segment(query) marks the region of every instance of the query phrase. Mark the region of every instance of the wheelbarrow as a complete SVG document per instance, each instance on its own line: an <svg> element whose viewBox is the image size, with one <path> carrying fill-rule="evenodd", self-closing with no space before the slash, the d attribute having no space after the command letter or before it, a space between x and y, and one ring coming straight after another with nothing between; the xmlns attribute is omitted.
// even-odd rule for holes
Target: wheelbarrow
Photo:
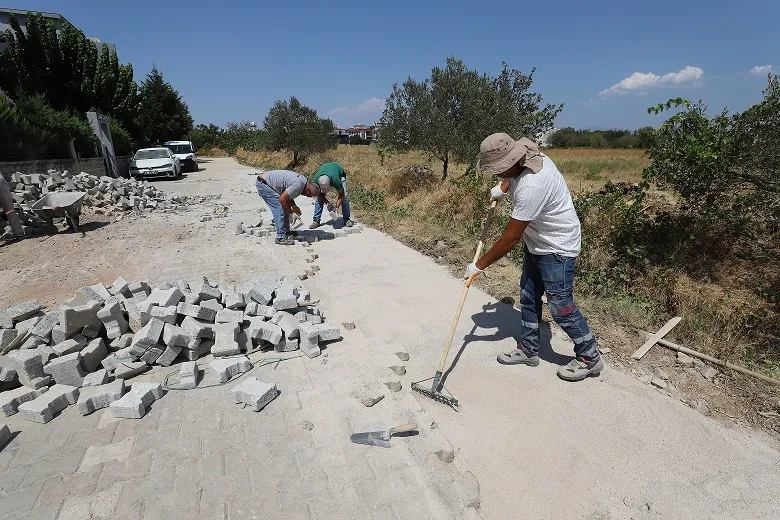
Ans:
<svg viewBox="0 0 780 520"><path fill-rule="evenodd" d="M31 209L37 216L46 221L49 232L56 232L57 229L53 222L54 217L64 217L75 232L79 232L79 217L83 201L86 195L84 192L55 192L44 195L41 199L34 203Z"/></svg>

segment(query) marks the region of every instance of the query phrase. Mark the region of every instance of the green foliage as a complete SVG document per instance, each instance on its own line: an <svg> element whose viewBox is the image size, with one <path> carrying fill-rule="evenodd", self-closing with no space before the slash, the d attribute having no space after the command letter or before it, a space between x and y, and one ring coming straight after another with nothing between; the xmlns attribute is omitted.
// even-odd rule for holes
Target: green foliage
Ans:
<svg viewBox="0 0 780 520"><path fill-rule="evenodd" d="M380 211L384 209L386 205L384 192L382 190L374 188L368 188L358 185L349 189L349 199L351 204L358 208L368 211Z"/></svg>
<svg viewBox="0 0 780 520"><path fill-rule="evenodd" d="M94 110L113 117L127 127L132 125L138 102L138 89L133 79L132 64L120 65L116 54L104 44L99 53L94 42L85 37L83 32L64 21L60 35L56 31L53 22L36 13L28 13L25 33L14 16L10 18L11 29L5 33L6 49L0 56L0 88L14 97L41 95L54 110L73 110L79 113Z"/></svg>
<svg viewBox="0 0 780 520"><path fill-rule="evenodd" d="M410 77L400 87L396 84L386 102L380 125L379 143L385 149L403 151L413 149L424 150L443 163L443 178L447 178L448 164L453 159L474 164L482 140L489 134L500 131L510 133L516 137L529 136L533 138L552 127L553 120L564 106L547 105L541 108L542 96L529 91L533 81L534 68L527 76L517 70L512 70L504 63L500 74L494 78L467 68L460 60L449 57L445 68L432 68L431 77L419 82Z"/></svg>
<svg viewBox="0 0 780 520"><path fill-rule="evenodd" d="M357 135L354 135L349 137L348 142L347 144L352 145L368 145L372 142Z"/></svg>
<svg viewBox="0 0 780 520"><path fill-rule="evenodd" d="M128 156L133 154L132 139L130 135L121 125L116 119L110 117L109 120L110 131L115 153L118 156Z"/></svg>
<svg viewBox="0 0 780 520"><path fill-rule="evenodd" d="M217 126L213 124L206 125L200 124L193 127L193 129L187 134L186 139L192 142L196 151L207 150L219 146L222 134L223 131Z"/></svg>
<svg viewBox="0 0 780 520"><path fill-rule="evenodd" d="M334 125L330 119L320 118L315 110L303 105L295 97L291 97L289 101L276 101L265 119L264 128L267 133L270 147L275 150L288 150L293 152L292 168L298 164L299 154L308 154L325 151L336 147L336 138L333 132Z"/></svg>
<svg viewBox="0 0 780 520"><path fill-rule="evenodd" d="M633 132L626 130L576 130L571 127L566 127L551 134L548 140L549 146L560 148L574 148L578 147L601 148L648 148L652 145L654 132L653 127L643 127Z"/></svg>
<svg viewBox="0 0 780 520"><path fill-rule="evenodd" d="M259 129L247 122L235 123L232 122L227 124L226 130L222 131L219 138L218 146L230 155L234 155L238 148L242 148L247 151L252 152L256 152L268 148L269 143L267 132Z"/></svg>
<svg viewBox="0 0 780 520"><path fill-rule="evenodd" d="M166 141L173 140L179 140L185 137L193 128L193 120L186 105L179 94L169 83L165 81L162 75L154 65L141 86L141 101L137 120L142 133L142 146L161 144Z"/></svg>

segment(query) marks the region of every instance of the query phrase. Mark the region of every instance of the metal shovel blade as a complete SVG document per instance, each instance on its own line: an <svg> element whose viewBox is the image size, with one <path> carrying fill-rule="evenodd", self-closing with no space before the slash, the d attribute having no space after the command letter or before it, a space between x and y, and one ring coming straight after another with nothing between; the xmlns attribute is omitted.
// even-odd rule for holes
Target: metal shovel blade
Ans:
<svg viewBox="0 0 780 520"><path fill-rule="evenodd" d="M375 432L355 433L350 436L350 440L354 443L390 448L390 431L377 431Z"/></svg>

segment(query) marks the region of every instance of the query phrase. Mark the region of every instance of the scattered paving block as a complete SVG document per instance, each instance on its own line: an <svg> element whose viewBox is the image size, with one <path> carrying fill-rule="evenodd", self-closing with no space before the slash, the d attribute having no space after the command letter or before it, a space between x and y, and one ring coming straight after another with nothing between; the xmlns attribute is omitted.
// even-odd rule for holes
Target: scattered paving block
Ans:
<svg viewBox="0 0 780 520"><path fill-rule="evenodd" d="M211 350L212 355L216 357L236 355L240 353L240 347L236 339L241 327L235 323L217 323L215 326L215 343Z"/></svg>
<svg viewBox="0 0 780 520"><path fill-rule="evenodd" d="M140 419L145 415L149 406L156 400L162 398L163 394L162 386L160 383L136 382L132 386L129 392L117 400L111 402L109 406L111 410L112 414L115 418L125 418Z"/></svg>
<svg viewBox="0 0 780 520"><path fill-rule="evenodd" d="M8 426L3 423L0 427L0 450L12 439L12 434Z"/></svg>
<svg viewBox="0 0 780 520"><path fill-rule="evenodd" d="M339 327L331 325L321 324L318 327L318 331L319 337L321 341L334 341L342 338L341 333Z"/></svg>
<svg viewBox="0 0 780 520"><path fill-rule="evenodd" d="M96 371L86 375L84 378L82 386L84 387L91 386L99 386L109 382L109 376L107 368L101 368Z"/></svg>
<svg viewBox="0 0 780 520"><path fill-rule="evenodd" d="M258 412L278 396L279 392L275 384L266 383L261 381L255 377L247 377L246 379L231 389L231 391L235 403L249 405L254 411Z"/></svg>
<svg viewBox="0 0 780 520"><path fill-rule="evenodd" d="M276 290L273 302L273 306L276 311L298 308L297 293L296 295L297 289L293 286L289 284L281 284Z"/></svg>
<svg viewBox="0 0 780 520"><path fill-rule="evenodd" d="M141 356L141 360L145 362L150 365L155 363L162 355L166 347L159 345L155 345L146 350L146 352Z"/></svg>
<svg viewBox="0 0 780 520"><path fill-rule="evenodd" d="M15 329L0 329L0 350L8 346L11 342L15 340L19 334L19 331Z"/></svg>
<svg viewBox="0 0 780 520"><path fill-rule="evenodd" d="M182 322L181 327L191 338L212 339L214 338L214 324L188 316Z"/></svg>
<svg viewBox="0 0 780 520"><path fill-rule="evenodd" d="M162 307L176 306L183 298L183 293L176 287L170 287L172 288L162 289L158 288L151 291L146 301L147 304L155 305Z"/></svg>
<svg viewBox="0 0 780 520"><path fill-rule="evenodd" d="M184 389L191 389L196 388L197 384L198 369L196 361L191 361L180 364L180 387Z"/></svg>
<svg viewBox="0 0 780 520"><path fill-rule="evenodd" d="M219 300L221 297L221 291L218 289L213 287L207 283L203 283L198 290L197 293L201 300L215 299Z"/></svg>
<svg viewBox="0 0 780 520"><path fill-rule="evenodd" d="M149 313L151 318L156 318L168 324L176 325L177 313L177 306L160 307L156 306L152 306Z"/></svg>
<svg viewBox="0 0 780 520"><path fill-rule="evenodd" d="M92 324L87 326L82 330L81 335L89 339L94 339L99 336L102 329L102 322L97 324Z"/></svg>
<svg viewBox="0 0 780 520"><path fill-rule="evenodd" d="M120 379L128 379L148 370L149 365L142 361L122 361L115 367L114 374L115 378Z"/></svg>
<svg viewBox="0 0 780 520"><path fill-rule="evenodd" d="M190 336L183 328L169 323L166 323L163 330L162 336L162 340L165 345L169 347L186 347L192 338Z"/></svg>
<svg viewBox="0 0 780 520"><path fill-rule="evenodd" d="M298 325L299 327L299 321L294 315L284 311L277 311L271 319L271 322L279 326L284 333L286 338L297 338L299 335Z"/></svg>
<svg viewBox="0 0 780 520"><path fill-rule="evenodd" d="M262 318L255 317L250 320L250 324L246 331L248 337L255 341L265 341L275 346L281 342L283 335L282 329L278 325L268 322L262 321Z"/></svg>
<svg viewBox="0 0 780 520"><path fill-rule="evenodd" d="M177 312L182 315L209 322L214 322L217 312L213 309L197 305L193 305L184 303L179 303L177 307Z"/></svg>
<svg viewBox="0 0 780 520"><path fill-rule="evenodd" d="M192 304L194 305L199 303L201 301L199 295L191 292L192 291L182 291L183 295L184 295L183 299L183 303Z"/></svg>
<svg viewBox="0 0 780 520"><path fill-rule="evenodd" d="M244 319L244 312L239 310L223 309L216 312L215 321L217 323L242 323Z"/></svg>
<svg viewBox="0 0 780 520"><path fill-rule="evenodd" d="M276 312L276 311L272 306L262 305L257 304L257 309L256 316L258 316L267 319L271 319Z"/></svg>
<svg viewBox="0 0 780 520"><path fill-rule="evenodd" d="M86 304L74 307L66 307L60 311L59 322L67 337L70 337L82 331L87 326L96 322L101 323L97 317L97 313L101 308L101 301L91 301Z"/></svg>
<svg viewBox="0 0 780 520"><path fill-rule="evenodd" d="M0 411L6 416L10 416L17 413L19 405L32 400L38 397L49 389L45 387L38 389L34 389L23 386L15 389L0 392Z"/></svg>
<svg viewBox="0 0 780 520"><path fill-rule="evenodd" d="M17 323L14 328L17 330L20 335L25 334L29 332L40 322L44 315L37 315Z"/></svg>
<svg viewBox="0 0 780 520"><path fill-rule="evenodd" d="M310 323L315 325L320 324L322 323L323 319L321 315L313 314L307 314L306 316L306 320Z"/></svg>
<svg viewBox="0 0 780 520"><path fill-rule="evenodd" d="M22 404L18 408L19 414L23 419L40 423L47 423L57 414L69 406L76 403L79 395L79 389L72 386L60 384L55 384L47 391L38 397L32 400Z"/></svg>
<svg viewBox="0 0 780 520"><path fill-rule="evenodd" d="M174 286L178 288L183 294L190 291L189 284L185 281L180 279L174 282Z"/></svg>
<svg viewBox="0 0 780 520"><path fill-rule="evenodd" d="M109 355L105 344L103 338L96 338L91 341L80 351L81 357L81 365L87 373L93 372L101 366L101 362Z"/></svg>
<svg viewBox="0 0 780 520"><path fill-rule="evenodd" d="M138 332L142 328L147 324L150 318L149 313L145 305L145 301L128 300L123 303L128 314L129 329L134 333Z"/></svg>
<svg viewBox="0 0 780 520"><path fill-rule="evenodd" d="M44 367L44 372L50 375L54 379L55 383L75 387L77 388L82 386L84 378L87 374L82 367L81 362L81 352L75 352L61 357L56 358L48 363Z"/></svg>
<svg viewBox="0 0 780 520"><path fill-rule="evenodd" d="M7 313L7 309L0 309L0 328L8 329L13 328L13 321Z"/></svg>
<svg viewBox="0 0 780 520"><path fill-rule="evenodd" d="M125 392L125 383L123 379L118 379L112 382L98 386L83 387L80 391L77 403L78 409L81 415L87 415L97 410L108 407L113 402L121 398Z"/></svg>
<svg viewBox="0 0 780 520"><path fill-rule="evenodd" d="M111 287L114 294L121 294L129 297L133 295L129 289L129 284L124 278L120 276L113 283Z"/></svg>
<svg viewBox="0 0 780 520"><path fill-rule="evenodd" d="M32 334L37 337L41 338L45 340L51 338L52 330L59 322L59 312L48 312L32 329Z"/></svg>
<svg viewBox="0 0 780 520"><path fill-rule="evenodd" d="M160 340L165 323L155 318L150 318L149 323L140 330L134 335L130 348L132 353L140 357L149 349L157 345Z"/></svg>
<svg viewBox="0 0 780 520"><path fill-rule="evenodd" d="M129 327L129 322L125 319L119 302L111 302L97 312L97 316L103 324L106 330L107 339L114 339L119 337L127 331Z"/></svg>
<svg viewBox="0 0 780 520"><path fill-rule="evenodd" d="M246 305L245 298L244 294L240 293L231 293L226 296L224 300L225 307L232 310L243 309Z"/></svg>
<svg viewBox="0 0 780 520"><path fill-rule="evenodd" d="M9 353L7 356L16 372L21 384L30 388L36 389L48 386L52 378L43 371L43 364L41 354L36 350L17 350Z"/></svg>
<svg viewBox="0 0 780 520"><path fill-rule="evenodd" d="M36 300L32 300L7 308L6 313L7 317L14 322L18 322L23 321L39 313L43 308L42 304Z"/></svg>
<svg viewBox="0 0 780 520"><path fill-rule="evenodd" d="M209 368L214 371L217 376L220 383L224 383L228 381L237 374L249 371L252 367L250 360L245 356L238 357L216 359L209 363Z"/></svg>
<svg viewBox="0 0 780 520"><path fill-rule="evenodd" d="M156 361L157 364L164 366L170 366L182 350L184 348L181 346L167 346L163 352Z"/></svg>
<svg viewBox="0 0 780 520"><path fill-rule="evenodd" d="M202 340L197 338L193 341L197 343L190 343L187 348L184 348L181 352L182 357L190 361L194 361L205 355L209 354L212 346L213 346L213 340Z"/></svg>
<svg viewBox="0 0 780 520"><path fill-rule="evenodd" d="M15 369L11 360L6 356L0 356L0 382L10 383L15 381L18 377Z"/></svg>
<svg viewBox="0 0 780 520"><path fill-rule="evenodd" d="M134 335L133 333L124 333L119 337L113 340L108 346L108 350L111 352L116 352L123 349L128 348L132 343Z"/></svg>
<svg viewBox="0 0 780 520"><path fill-rule="evenodd" d="M75 352L79 352L88 344L88 339L82 335L78 335L59 343L55 344L52 348L57 356L63 356Z"/></svg>
<svg viewBox="0 0 780 520"><path fill-rule="evenodd" d="M136 282L128 286L128 289L133 296L142 295L143 293L144 299L149 295L150 291L148 284L145 282Z"/></svg>
<svg viewBox="0 0 780 520"><path fill-rule="evenodd" d="M257 316L259 303L253 301L249 301L245 306L244 311L244 315L247 316Z"/></svg>
<svg viewBox="0 0 780 520"><path fill-rule="evenodd" d="M199 305L203 307L217 311L224 309L224 307L218 300L214 299L208 299L210 300L201 301Z"/></svg>
<svg viewBox="0 0 780 520"><path fill-rule="evenodd" d="M284 338L279 344L275 346L275 351L280 352L287 352L294 351L299 349L299 339Z"/></svg>

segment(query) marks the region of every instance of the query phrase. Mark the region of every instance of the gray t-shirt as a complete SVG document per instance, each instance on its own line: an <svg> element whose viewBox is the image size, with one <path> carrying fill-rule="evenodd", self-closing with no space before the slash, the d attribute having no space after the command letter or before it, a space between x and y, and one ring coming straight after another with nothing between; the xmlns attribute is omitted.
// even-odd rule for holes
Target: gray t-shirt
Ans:
<svg viewBox="0 0 780 520"><path fill-rule="evenodd" d="M300 195L306 186L307 182L305 177L293 171L281 170L273 170L265 173L265 179L267 184L280 195L286 191L291 200Z"/></svg>

